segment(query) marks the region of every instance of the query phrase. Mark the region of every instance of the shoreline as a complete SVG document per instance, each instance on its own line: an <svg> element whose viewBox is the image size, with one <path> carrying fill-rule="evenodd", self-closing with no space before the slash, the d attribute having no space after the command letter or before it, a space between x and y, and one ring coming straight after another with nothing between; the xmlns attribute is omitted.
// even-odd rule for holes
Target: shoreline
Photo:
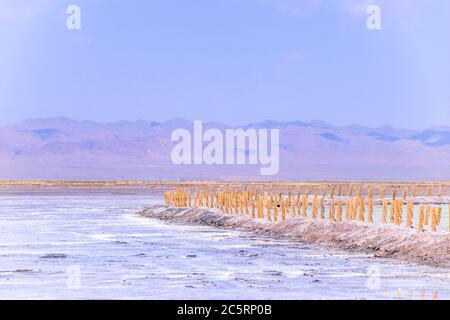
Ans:
<svg viewBox="0 0 450 320"><path fill-rule="evenodd" d="M413 185L424 187L435 186L450 187L450 180L316 180L286 180L282 179L278 180L254 180L238 179L230 181L228 180L197 180L187 179L185 180L167 179L132 180L134 179L114 180L86 180L56 179L0 179L0 186L50 186L64 185L99 186L130 185L144 185L149 186L153 185L160 186L199 186L207 185L218 186L239 186L243 185L254 186L266 186L301 185L308 186L349 184L359 186L399 187Z"/></svg>
<svg viewBox="0 0 450 320"><path fill-rule="evenodd" d="M326 248L343 250L353 252L361 252L373 254L374 257L389 258L426 265L439 268L450 268L450 234L442 233L428 233L418 234L415 229L407 229L389 225L367 225L355 221L342 223L311 219L300 219L290 220L283 223L269 223L263 220L256 219L254 220L240 216L226 215L215 209L182 208L160 205L156 205L137 212L142 216L172 222L203 225L254 233L290 240L306 244L315 244Z"/></svg>

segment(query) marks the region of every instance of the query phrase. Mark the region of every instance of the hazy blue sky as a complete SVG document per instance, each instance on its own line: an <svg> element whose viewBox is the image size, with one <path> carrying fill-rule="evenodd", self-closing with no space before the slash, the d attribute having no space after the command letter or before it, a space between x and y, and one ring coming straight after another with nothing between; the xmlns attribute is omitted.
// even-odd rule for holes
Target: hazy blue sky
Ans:
<svg viewBox="0 0 450 320"><path fill-rule="evenodd" d="M276 120L304 120L321 119L338 125L355 123L373 126L388 124L409 128L421 128L438 124L450 125L450 0L440 0L221 0L0 0L0 124L30 118L64 116L79 119L106 121L143 119L161 121L176 117L191 119L213 120L236 124L252 122L270 118ZM366 4L378 4L382 10L382 31L369 31L366 27ZM66 9L69 4L78 4L82 11L82 29L73 31L66 29Z"/></svg>

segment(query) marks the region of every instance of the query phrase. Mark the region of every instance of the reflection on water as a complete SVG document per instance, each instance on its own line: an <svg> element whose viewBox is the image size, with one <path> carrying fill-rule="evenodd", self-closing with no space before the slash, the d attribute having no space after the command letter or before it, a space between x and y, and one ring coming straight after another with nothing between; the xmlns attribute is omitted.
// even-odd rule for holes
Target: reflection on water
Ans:
<svg viewBox="0 0 450 320"><path fill-rule="evenodd" d="M201 226L170 224L136 215L137 210L148 205L161 202L161 198L137 193L105 193L91 194L0 194L0 299L52 298L61 299L109 298L186 299L244 298L253 299L325 299L329 298L346 299L449 299L449 272L445 270L373 258L364 254L354 255L253 235Z"/></svg>

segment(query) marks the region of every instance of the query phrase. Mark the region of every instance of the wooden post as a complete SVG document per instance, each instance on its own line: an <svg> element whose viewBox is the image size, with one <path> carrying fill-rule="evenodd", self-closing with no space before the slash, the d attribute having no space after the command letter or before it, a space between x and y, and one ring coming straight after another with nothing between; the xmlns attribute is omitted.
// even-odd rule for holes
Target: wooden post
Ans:
<svg viewBox="0 0 450 320"><path fill-rule="evenodd" d="M431 227L433 232L436 232L437 230L437 220L436 211L434 207L432 207L431 210Z"/></svg>
<svg viewBox="0 0 450 320"><path fill-rule="evenodd" d="M308 199L308 194L306 194L303 198L302 210L302 214L305 219L307 216Z"/></svg>
<svg viewBox="0 0 450 320"><path fill-rule="evenodd" d="M335 213L335 202L334 198L332 198L330 199L329 210L329 219L330 221L334 221L335 219L334 215Z"/></svg>
<svg viewBox="0 0 450 320"><path fill-rule="evenodd" d="M413 225L413 212L414 204L412 200L411 199L408 203L407 208L407 216L406 227L411 228Z"/></svg>
<svg viewBox="0 0 450 320"><path fill-rule="evenodd" d="M419 214L418 229L418 233L422 233L423 231L424 214L424 204L420 204L419 210Z"/></svg>
<svg viewBox="0 0 450 320"><path fill-rule="evenodd" d="M325 196L322 196L320 204L320 217L321 219L325 219Z"/></svg>
<svg viewBox="0 0 450 320"><path fill-rule="evenodd" d="M260 196L258 196L258 217L262 217L263 215L263 208L262 197Z"/></svg>
<svg viewBox="0 0 450 320"><path fill-rule="evenodd" d="M318 207L317 202L317 195L315 194L313 199L312 206L312 218L316 220Z"/></svg>
<svg viewBox="0 0 450 320"><path fill-rule="evenodd" d="M252 218L255 218L255 197L252 196L250 200L251 204L251 214Z"/></svg>
<svg viewBox="0 0 450 320"><path fill-rule="evenodd" d="M342 199L338 199L338 203L337 216L337 221L342 221Z"/></svg>
<svg viewBox="0 0 450 320"><path fill-rule="evenodd" d="M382 223L385 224L387 223L387 200L383 199L382 202Z"/></svg>
<svg viewBox="0 0 450 320"><path fill-rule="evenodd" d="M293 197L292 200L291 204L292 208L292 213L291 211L292 217L292 219L294 219L296 215L296 204L295 197Z"/></svg>
<svg viewBox="0 0 450 320"><path fill-rule="evenodd" d="M350 203L350 199L347 199L345 203L345 219L348 220L346 221L351 220L351 212Z"/></svg>
<svg viewBox="0 0 450 320"><path fill-rule="evenodd" d="M301 202L301 197L300 190L298 193L296 202L297 206L297 215L300 216L301 214L301 207L302 209Z"/></svg>
<svg viewBox="0 0 450 320"><path fill-rule="evenodd" d="M425 216L424 221L424 225L428 226L429 224L429 219L431 211L431 205L428 204L426 208Z"/></svg>
<svg viewBox="0 0 450 320"><path fill-rule="evenodd" d="M353 205L352 212L353 214L352 219L355 220L358 216L359 201L359 197L357 197L353 200L352 207Z"/></svg>
<svg viewBox="0 0 450 320"><path fill-rule="evenodd" d="M271 218L271 198L269 197L270 198L265 198L265 202L267 218L270 222Z"/></svg>
<svg viewBox="0 0 450 320"><path fill-rule="evenodd" d="M391 201L390 210L390 218L389 220L391 224L395 223L395 210L396 202L393 198Z"/></svg>
<svg viewBox="0 0 450 320"><path fill-rule="evenodd" d="M191 196L191 189L189 189L188 194L188 207L192 207L192 206L191 199L192 201Z"/></svg>
<svg viewBox="0 0 450 320"><path fill-rule="evenodd" d="M360 197L359 200L360 204L359 205L359 220L362 222L366 221L365 220L365 212L364 197Z"/></svg>
<svg viewBox="0 0 450 320"><path fill-rule="evenodd" d="M274 211L273 216L274 219L272 219L276 222L278 220L277 207L277 198L275 197L273 197L273 207Z"/></svg>
<svg viewBox="0 0 450 320"><path fill-rule="evenodd" d="M215 194L214 196L214 191L211 192L210 201L210 206L209 206L210 208L214 208L214 198Z"/></svg>
<svg viewBox="0 0 450 320"><path fill-rule="evenodd" d="M238 204L238 214L241 215L243 214L243 203L242 194L237 193L239 194L237 194Z"/></svg>

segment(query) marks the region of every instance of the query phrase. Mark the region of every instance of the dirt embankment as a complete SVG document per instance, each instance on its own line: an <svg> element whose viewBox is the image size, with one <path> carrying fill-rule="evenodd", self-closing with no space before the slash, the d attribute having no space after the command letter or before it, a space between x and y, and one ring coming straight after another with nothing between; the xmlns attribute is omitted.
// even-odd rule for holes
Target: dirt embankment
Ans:
<svg viewBox="0 0 450 320"><path fill-rule="evenodd" d="M372 253L377 257L387 257L429 265L437 267L450 268L450 234L446 233L442 234L435 233L419 234L413 229L387 225L369 225L356 222L332 222L324 220L303 219L299 218L289 219L282 223L270 223L257 219L253 220L247 217L225 215L217 210L213 209L181 208L175 208L167 206L154 206L138 212L143 216L174 222L198 224L230 229L257 233L296 241L309 244L317 244L329 248Z"/></svg>

